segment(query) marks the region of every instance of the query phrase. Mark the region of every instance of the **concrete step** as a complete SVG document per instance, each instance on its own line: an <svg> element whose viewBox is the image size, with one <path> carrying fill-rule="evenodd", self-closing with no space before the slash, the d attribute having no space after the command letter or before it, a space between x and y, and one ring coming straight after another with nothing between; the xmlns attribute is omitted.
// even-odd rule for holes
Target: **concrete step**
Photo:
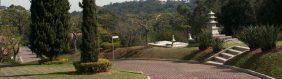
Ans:
<svg viewBox="0 0 282 79"><path fill-rule="evenodd" d="M217 35L213 35L213 37L222 37L227 36L223 34L219 34Z"/></svg>
<svg viewBox="0 0 282 79"><path fill-rule="evenodd" d="M216 56L218 57L214 57L214 60L217 62L223 63L227 61L229 59L227 59L220 57Z"/></svg>
<svg viewBox="0 0 282 79"><path fill-rule="evenodd" d="M249 51L251 49L249 47L237 46L236 46L231 49L242 51L242 52Z"/></svg>
<svg viewBox="0 0 282 79"><path fill-rule="evenodd" d="M222 65L224 64L219 62L213 61L208 61L205 63L214 64Z"/></svg>
<svg viewBox="0 0 282 79"><path fill-rule="evenodd" d="M225 42L232 41L238 41L238 39L236 38L231 38L233 39L228 39L224 40Z"/></svg>
<svg viewBox="0 0 282 79"><path fill-rule="evenodd" d="M224 36L222 37L218 37L221 39L225 39L223 40L228 39L232 39L232 36Z"/></svg>
<svg viewBox="0 0 282 79"><path fill-rule="evenodd" d="M226 53L234 55L237 55L242 53L244 52L232 49L228 49L226 52Z"/></svg>
<svg viewBox="0 0 282 79"><path fill-rule="evenodd" d="M224 58L229 59L235 56L236 55L234 55L227 53L220 53L220 55L219 56Z"/></svg>

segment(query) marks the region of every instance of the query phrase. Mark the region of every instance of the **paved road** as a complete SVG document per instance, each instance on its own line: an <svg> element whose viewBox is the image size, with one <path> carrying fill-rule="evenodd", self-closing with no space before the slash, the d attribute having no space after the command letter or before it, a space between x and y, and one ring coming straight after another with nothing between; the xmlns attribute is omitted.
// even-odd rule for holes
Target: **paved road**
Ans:
<svg viewBox="0 0 282 79"><path fill-rule="evenodd" d="M167 61L163 61L145 60L120 60L122 61L117 61L116 60L115 65L122 69L129 70L137 71L141 71L148 75L153 79L259 79L259 78L248 74L235 71L230 69L219 67L208 65L193 63L179 62Z"/></svg>

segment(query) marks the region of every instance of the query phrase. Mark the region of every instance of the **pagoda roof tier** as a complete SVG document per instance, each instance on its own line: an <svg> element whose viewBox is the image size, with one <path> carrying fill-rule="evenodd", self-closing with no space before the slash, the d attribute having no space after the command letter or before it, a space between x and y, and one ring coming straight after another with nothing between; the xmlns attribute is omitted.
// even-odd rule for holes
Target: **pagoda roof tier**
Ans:
<svg viewBox="0 0 282 79"><path fill-rule="evenodd" d="M212 16L209 18L214 19L218 17Z"/></svg>
<svg viewBox="0 0 282 79"><path fill-rule="evenodd" d="M210 15L214 15L215 13L212 11L209 12Z"/></svg>
<svg viewBox="0 0 282 79"><path fill-rule="evenodd" d="M210 21L209 23L217 23L219 22L212 20L214 21Z"/></svg>

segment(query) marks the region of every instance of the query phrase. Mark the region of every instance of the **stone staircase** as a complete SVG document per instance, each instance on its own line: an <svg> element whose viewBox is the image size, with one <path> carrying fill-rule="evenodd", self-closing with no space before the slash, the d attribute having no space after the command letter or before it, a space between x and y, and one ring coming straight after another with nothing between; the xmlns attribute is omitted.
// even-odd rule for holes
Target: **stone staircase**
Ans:
<svg viewBox="0 0 282 79"><path fill-rule="evenodd" d="M218 38L226 42L231 41L237 41L239 39L235 38L231 37L233 36L227 36L223 34L216 34L218 35L213 35L214 38Z"/></svg>
<svg viewBox="0 0 282 79"><path fill-rule="evenodd" d="M222 51L214 55L209 58L208 57L205 61L207 62L205 63L214 64L223 65L225 62L235 57L248 51L250 51L250 48L246 47L238 46L235 46L225 49Z"/></svg>

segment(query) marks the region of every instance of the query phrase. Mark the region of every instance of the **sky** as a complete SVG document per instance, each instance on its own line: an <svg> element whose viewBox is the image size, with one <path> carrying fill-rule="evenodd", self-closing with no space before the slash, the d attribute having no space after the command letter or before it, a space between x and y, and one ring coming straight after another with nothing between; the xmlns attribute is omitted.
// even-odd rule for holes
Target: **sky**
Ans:
<svg viewBox="0 0 282 79"><path fill-rule="evenodd" d="M12 4L16 5L20 5L24 7L25 7L28 11L30 7L30 3L29 0L1 0L1 5L6 6L8 6ZM109 4L112 2L113 3L120 2L129 1L133 1L131 0L96 0L96 4L99 6L101 6ZM78 3L82 1L83 0L69 0L69 1L71 5L70 13L71 12L75 11L79 11L83 10L79 7Z"/></svg>

